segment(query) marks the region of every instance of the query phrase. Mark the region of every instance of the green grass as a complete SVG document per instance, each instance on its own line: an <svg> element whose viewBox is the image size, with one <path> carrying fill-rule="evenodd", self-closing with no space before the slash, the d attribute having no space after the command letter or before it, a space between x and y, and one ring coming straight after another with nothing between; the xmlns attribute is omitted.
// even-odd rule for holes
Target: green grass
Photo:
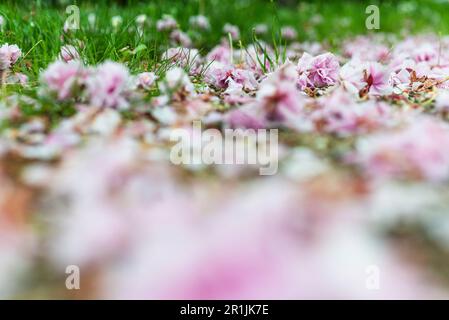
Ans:
<svg viewBox="0 0 449 320"><path fill-rule="evenodd" d="M365 7L374 1L302 1L285 6L274 1L254 0L229 1L217 0L196 0L186 1L160 0L140 2L131 0L133 4L123 7L103 1L80 1L81 29L76 32L62 38L62 27L67 16L64 5L51 5L46 1L21 1L5 0L0 5L0 12L7 20L6 28L0 35L0 43L14 43L20 46L26 56L16 68L27 74L32 83L36 83L39 72L58 56L61 44L72 43L76 45L75 38L85 43L81 53L88 64L94 64L109 59L126 63L132 72L136 72L155 69L161 52L169 46L167 35L156 31L154 23L164 13L173 15L184 30L194 37L194 31L189 29L188 20L190 16L202 13L210 18L212 29L195 37L195 46L205 52L218 43L223 35L222 26L227 22L237 24L241 29L243 45L251 43L253 38L251 30L256 23L267 23L271 29L271 34L267 35L265 40L269 42L279 41L279 28L284 25L291 25L298 29L299 40L324 40L334 47L344 38L369 32L365 27ZM381 32L400 34L404 31L409 32L429 32L449 34L449 3L438 1L382 1L377 3L381 11ZM134 30L136 16L145 13L153 23L141 38ZM113 15L122 15L124 24L119 32L112 32L110 20ZM88 13L95 13L97 17L97 30L88 29ZM137 46L141 49L138 53L132 53ZM316 24L317 18L321 16L321 22Z"/></svg>

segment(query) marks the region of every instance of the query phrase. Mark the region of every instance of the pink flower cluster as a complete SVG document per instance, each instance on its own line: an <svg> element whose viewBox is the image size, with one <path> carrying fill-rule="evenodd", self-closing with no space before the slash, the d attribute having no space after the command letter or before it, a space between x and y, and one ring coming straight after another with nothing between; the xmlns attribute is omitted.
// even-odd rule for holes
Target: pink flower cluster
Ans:
<svg viewBox="0 0 449 320"><path fill-rule="evenodd" d="M195 47L195 37L189 39L172 16L164 16L157 23L157 30L164 31L174 47L159 51L161 61L144 70L134 71L124 63L106 61L94 66L86 66L83 46L65 44L40 76L40 85L5 95L0 104L0 119L8 125L0 133L0 298L22 296L27 289L34 293L36 281L44 294L53 295L55 284L48 274L33 274L34 283L17 287L37 267L57 273L56 278L63 278L66 265L78 265L84 274L80 297L177 299L412 298L448 298L449 287L440 280L445 267L448 244L449 176L449 37L413 36L400 40L384 36L365 36L345 41L336 53L327 52L325 43L298 42L292 28L284 28L286 60L264 41L238 48L226 39L207 52ZM277 129L279 170L274 176L260 177L252 164L175 164L169 160L173 147L172 135L180 129L194 138L193 119L218 134L234 128L237 135L255 129ZM8 74L21 56L20 48L6 44L0 47L0 64L6 83L21 82L24 74ZM195 32L206 31L211 27L206 16L195 16L188 20ZM372 289L365 276L369 270L381 271L381 285ZM234 40L240 39L239 27L227 23L222 30ZM69 109L55 115L35 112L55 106ZM256 31L262 35L268 28L260 24ZM147 17L140 16L137 22L143 28ZM316 15L313 23L319 23L322 16Z"/></svg>
<svg viewBox="0 0 449 320"><path fill-rule="evenodd" d="M74 92L77 88L75 87L80 87L86 76L86 72L84 68L79 61L73 61L66 63L62 61L56 61L48 67L42 75L42 81L47 85L49 90L57 94L58 100L64 100L72 97Z"/></svg>
<svg viewBox="0 0 449 320"><path fill-rule="evenodd" d="M305 52L298 62L298 70L299 76L298 81L298 85L301 90L308 88L319 88L336 84L340 67L339 62L333 54L327 53L314 57Z"/></svg>
<svg viewBox="0 0 449 320"><path fill-rule="evenodd" d="M132 80L128 70L124 65L109 61L99 65L95 68L87 68L80 62L76 60L70 60L69 62L57 61L50 65L45 71L42 76L42 80L50 92L56 93L59 100L63 100L75 98L80 99L86 97L90 104L97 107L103 107L125 109L128 107L127 97L130 89ZM139 80L142 85L148 88L153 84L151 79L148 79L148 75L144 74L139 76Z"/></svg>
<svg viewBox="0 0 449 320"><path fill-rule="evenodd" d="M21 56L23 54L17 45L10 45L6 43L1 46L0 47L0 70L7 70L11 68L17 61Z"/></svg>

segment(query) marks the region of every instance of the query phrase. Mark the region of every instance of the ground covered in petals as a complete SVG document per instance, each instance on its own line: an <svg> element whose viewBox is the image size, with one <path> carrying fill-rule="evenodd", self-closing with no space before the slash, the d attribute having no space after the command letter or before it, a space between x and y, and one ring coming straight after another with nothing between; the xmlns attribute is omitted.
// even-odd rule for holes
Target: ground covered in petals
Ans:
<svg viewBox="0 0 449 320"><path fill-rule="evenodd" d="M316 2L286 5L256 1L242 1L235 4L191 1L183 7L172 0L148 5L112 6L101 4L80 6L80 29L73 27L64 6L37 4L28 9L13 3L0 4L0 298L275 299L320 298L448 298L449 290L449 107L449 26L442 26L449 4L429 1L423 8L415 1L382 2L380 30L368 32L365 27L365 3L340 2L342 16L335 17L335 6ZM278 129L278 149L275 174L261 175L258 164L173 163L173 131L191 132L194 121L215 132ZM71 287L66 278L80 269L80 289ZM245 19L251 10L261 15ZM257 146L249 145L249 154L256 152ZM392 8L402 14L394 19Z"/></svg>

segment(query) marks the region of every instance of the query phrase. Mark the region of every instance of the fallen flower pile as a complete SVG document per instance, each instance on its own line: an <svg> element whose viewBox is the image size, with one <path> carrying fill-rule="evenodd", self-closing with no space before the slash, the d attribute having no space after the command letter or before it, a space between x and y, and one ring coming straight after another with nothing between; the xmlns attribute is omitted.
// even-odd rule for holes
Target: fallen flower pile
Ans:
<svg viewBox="0 0 449 320"><path fill-rule="evenodd" d="M137 298L239 299L320 298L448 298L449 278L445 268L449 260L449 38L426 35L396 39L380 35L353 38L333 52L318 43L297 43L295 29L284 28L282 34L289 42L284 55L261 41L241 48L229 42L238 39L240 32L236 26L226 25L224 41L207 53L198 51L173 18L165 15L156 25L161 32L168 32L176 46L160 54L163 67L132 75L125 64L109 61L93 66L84 64L82 46L63 45L58 59L42 71L37 89L27 84L27 77L14 66L23 54L17 45L3 44L0 48L0 70L2 87L20 86L24 89L9 93L0 103L1 132L0 145L0 297ZM170 132L178 128L190 129L193 120L201 120L206 128L279 129L279 170L276 175L260 177L255 167L240 165L175 165L170 162ZM73 265L81 269L81 290L70 291L65 288L66 268ZM210 22L204 16L191 17L191 25L207 31Z"/></svg>

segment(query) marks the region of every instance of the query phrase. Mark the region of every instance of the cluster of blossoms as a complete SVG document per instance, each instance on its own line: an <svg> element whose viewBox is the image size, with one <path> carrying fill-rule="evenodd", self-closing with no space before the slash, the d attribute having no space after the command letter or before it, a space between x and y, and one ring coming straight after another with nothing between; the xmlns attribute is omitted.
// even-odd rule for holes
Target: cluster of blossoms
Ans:
<svg viewBox="0 0 449 320"><path fill-rule="evenodd" d="M17 61L20 57L22 53L18 46L16 45L11 45L5 44L0 47L0 70L7 70L11 68Z"/></svg>
<svg viewBox="0 0 449 320"><path fill-rule="evenodd" d="M92 67L84 63L82 49L69 45L62 46L59 56L41 74L37 96L13 93L0 102L0 120L14 124L0 134L0 297L14 297L31 288L16 286L38 265L56 276L35 276L45 297L54 297L54 283L64 276L67 264L81 267L83 286L77 297L178 299L381 298L448 298L449 288L442 283L449 245L449 77L449 38L431 36L411 36L401 41L387 37L360 37L344 42L339 50L330 53L322 44L312 42L296 43L294 29L287 27L282 30L283 37L290 39L285 50L287 59L281 60L275 49L263 42L236 49L226 39L207 52L196 49L172 16L163 16L155 26L174 40L174 46L160 53L165 70L155 68L134 75L125 64L107 61ZM174 165L170 161L171 133L180 128L191 130L194 119L219 132L229 129L279 129L279 173L262 179L251 165ZM73 110L55 124L45 115L28 117L21 106L42 110L51 103ZM6 44L0 47L1 70L10 70L20 57L19 47ZM189 21L192 28L205 32L211 28L206 16L193 16ZM222 30L234 40L241 38L239 28L227 23ZM378 282L366 279L372 270L380 272ZM267 33L266 25L256 25L256 34ZM148 19L140 15L135 22L143 28ZM441 252L441 258L435 259L434 252ZM431 258L433 267L426 264Z"/></svg>
<svg viewBox="0 0 449 320"><path fill-rule="evenodd" d="M13 82L24 84L27 82L27 78L24 74L20 73L16 73L10 74L11 69L17 62L22 55L22 51L20 49L17 45L10 45L7 43L0 46L0 84L5 84L6 82L15 83Z"/></svg>
<svg viewBox="0 0 449 320"><path fill-rule="evenodd" d="M179 25L175 18L169 15L164 15L161 19L156 22L156 27L158 31L163 32L168 32L171 42L176 45L180 45L183 47L191 47L192 43L190 36L186 33L179 29ZM202 30L208 30L210 26L208 19L204 16L199 15L191 17L190 21L190 25L195 28Z"/></svg>
<svg viewBox="0 0 449 320"><path fill-rule="evenodd" d="M42 73L43 94L51 94L56 95L59 101L67 101L74 100L80 103L87 103L97 107L101 107L123 109L127 109L129 105L129 100L133 95L133 89L137 88L150 89L155 84L156 76L153 72L144 72L135 76L131 76L127 68L121 64L110 61L107 61L94 68L85 66L80 59L79 54L75 47L69 45L61 48L60 59L49 65L47 69Z"/></svg>

